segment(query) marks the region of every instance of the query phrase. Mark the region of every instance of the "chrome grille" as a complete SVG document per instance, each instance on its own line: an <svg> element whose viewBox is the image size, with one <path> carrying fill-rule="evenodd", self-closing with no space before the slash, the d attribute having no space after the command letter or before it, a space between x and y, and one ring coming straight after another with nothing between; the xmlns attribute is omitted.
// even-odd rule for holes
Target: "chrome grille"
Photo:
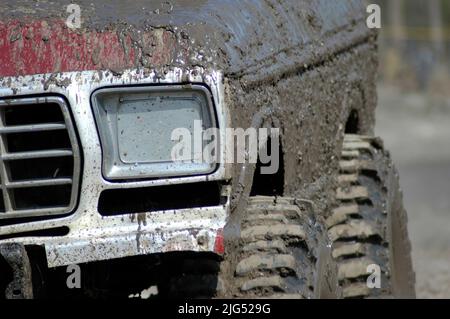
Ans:
<svg viewBox="0 0 450 319"><path fill-rule="evenodd" d="M0 183L1 187L0 206L0 219L43 216L63 214L71 212L74 208L77 200L80 169L80 153L78 143L67 104L63 98L55 96L53 97L43 97L0 100Z"/></svg>

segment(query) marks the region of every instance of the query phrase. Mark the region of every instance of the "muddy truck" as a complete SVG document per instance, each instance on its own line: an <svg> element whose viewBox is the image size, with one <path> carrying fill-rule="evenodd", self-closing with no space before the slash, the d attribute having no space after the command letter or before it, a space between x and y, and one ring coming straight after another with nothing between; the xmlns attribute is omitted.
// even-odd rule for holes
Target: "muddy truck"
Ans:
<svg viewBox="0 0 450 319"><path fill-rule="evenodd" d="M398 176L382 140L374 136L377 62L377 33L366 26L366 6L363 1L249 0L93 1L3 1L0 5L0 289L2 298L118 298L122 297L277 298L409 298L415 295L407 223ZM209 146L209 160L205 160L204 145Z"/></svg>

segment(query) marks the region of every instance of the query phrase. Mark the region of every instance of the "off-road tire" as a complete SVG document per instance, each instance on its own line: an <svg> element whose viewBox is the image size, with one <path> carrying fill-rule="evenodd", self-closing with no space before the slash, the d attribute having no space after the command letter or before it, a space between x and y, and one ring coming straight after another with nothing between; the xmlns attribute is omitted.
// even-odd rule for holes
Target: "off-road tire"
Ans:
<svg viewBox="0 0 450 319"><path fill-rule="evenodd" d="M331 244L324 221L317 220L309 204L298 204L295 200L281 197L251 197L239 223L237 237L226 238L226 251L221 261L213 256L193 255L178 262L174 275L170 278L167 292L167 297L212 298L254 298L293 299L316 298L339 298L341 294L337 278L337 266L331 255Z"/></svg>
<svg viewBox="0 0 450 319"><path fill-rule="evenodd" d="M228 243L224 262L222 266L223 293L220 297L247 298L273 298L292 299L315 298L336 298L340 296L337 278L337 267L331 256L330 242L324 222L320 222L312 211L312 206L299 203L295 200L281 197L259 197L250 197L245 213L241 221L239 239Z"/></svg>
<svg viewBox="0 0 450 319"><path fill-rule="evenodd" d="M411 256L411 248L407 228L407 215L402 203L402 193L399 186L398 173L393 165L388 152L384 150L381 140L374 138L355 135L347 135L344 140L340 167L339 184L336 194L337 204L331 215L326 221L330 236L333 242L333 256L339 264L338 278L343 288L343 298L415 298L415 276L412 265ZM378 265L381 270L381 288L369 288L367 281L375 268L368 269L368 265Z"/></svg>

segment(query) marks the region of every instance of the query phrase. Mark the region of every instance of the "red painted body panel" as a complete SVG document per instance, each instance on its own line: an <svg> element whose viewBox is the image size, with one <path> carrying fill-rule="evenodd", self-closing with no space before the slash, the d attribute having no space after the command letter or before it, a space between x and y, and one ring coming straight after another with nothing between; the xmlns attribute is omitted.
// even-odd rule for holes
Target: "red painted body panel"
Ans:
<svg viewBox="0 0 450 319"><path fill-rule="evenodd" d="M126 33L122 36L118 31L74 31L68 28L62 20L52 22L44 21L33 21L29 22L15 21L8 23L0 22L0 76L14 76L86 70L103 70L108 69L119 70L145 64L155 66L163 65L171 62L173 58L175 49L175 40L172 33L164 30L157 32L153 31L143 32L137 42ZM142 47L152 48L150 53Z"/></svg>

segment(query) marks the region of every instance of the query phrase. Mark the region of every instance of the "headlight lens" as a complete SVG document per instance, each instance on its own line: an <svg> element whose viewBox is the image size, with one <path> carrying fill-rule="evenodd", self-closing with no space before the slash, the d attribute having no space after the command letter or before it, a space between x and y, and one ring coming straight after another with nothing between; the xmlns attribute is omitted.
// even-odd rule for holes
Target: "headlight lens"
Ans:
<svg viewBox="0 0 450 319"><path fill-rule="evenodd" d="M102 145L103 157L103 174L105 178L113 180L209 174L215 169L215 164L191 161L173 161L171 153L177 141L172 141L172 132L178 128L188 129L194 137L194 121L201 121L204 129L215 127L215 119L211 96L208 90L202 86L192 85L188 87L181 86L153 87L135 87L107 88L98 90L93 94L92 103Z"/></svg>

